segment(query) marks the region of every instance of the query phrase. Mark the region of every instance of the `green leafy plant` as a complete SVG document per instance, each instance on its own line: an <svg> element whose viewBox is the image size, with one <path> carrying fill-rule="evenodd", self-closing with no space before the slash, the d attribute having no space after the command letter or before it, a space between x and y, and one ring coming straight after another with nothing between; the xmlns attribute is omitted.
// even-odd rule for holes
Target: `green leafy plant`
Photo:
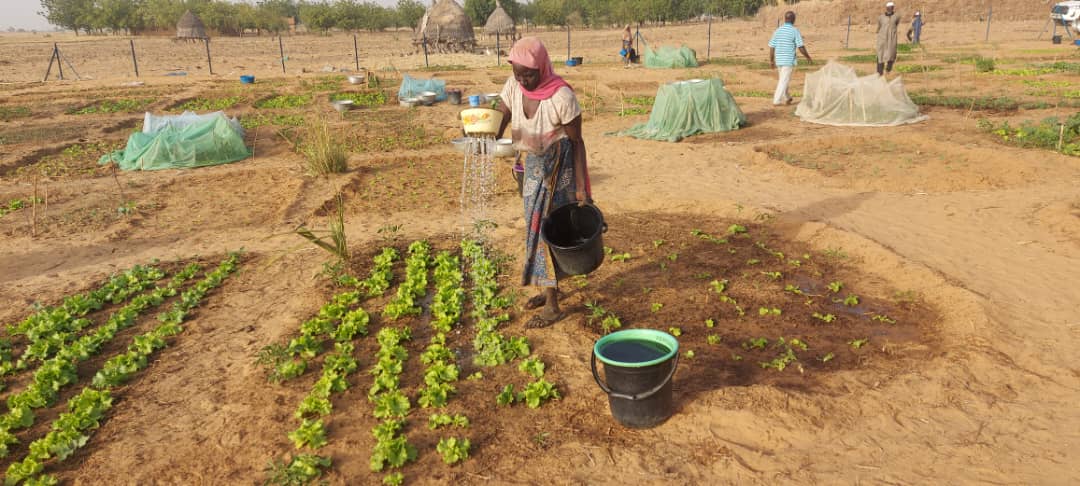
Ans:
<svg viewBox="0 0 1080 486"><path fill-rule="evenodd" d="M311 100L311 95L279 95L258 101L254 104L255 108L262 109L281 109L300 108L309 104Z"/></svg>
<svg viewBox="0 0 1080 486"><path fill-rule="evenodd" d="M827 287L832 293L839 293L844 286L843 282L837 281L833 281L828 284Z"/></svg>
<svg viewBox="0 0 1080 486"><path fill-rule="evenodd" d="M465 460L469 457L469 452L471 445L469 439L459 439L454 437L446 438L440 440L436 448L437 452L439 452L444 462L449 465L452 465Z"/></svg>
<svg viewBox="0 0 1080 486"><path fill-rule="evenodd" d="M823 321L827 323L831 323L831 322L835 321L836 317L832 314L821 314L815 311L811 316L815 318Z"/></svg>
<svg viewBox="0 0 1080 486"><path fill-rule="evenodd" d="M428 425L429 429L434 430L443 426L453 426L461 428L468 428L470 424L468 418L465 416L460 414L451 416L451 415L443 413L436 413L429 416Z"/></svg>
<svg viewBox="0 0 1080 486"><path fill-rule="evenodd" d="M668 332L673 336L677 337L681 336L682 332L680 328L678 327L669 327Z"/></svg>
<svg viewBox="0 0 1080 486"><path fill-rule="evenodd" d="M299 486L309 484L322 476L323 472L331 466L332 462L330 458L314 455L303 454L292 457L287 463L279 463L272 461L266 470L268 474L267 483L286 486Z"/></svg>
<svg viewBox="0 0 1080 486"><path fill-rule="evenodd" d="M655 302L651 304L650 308L652 313L656 313L660 311L663 307L663 303L655 303Z"/></svg>
<svg viewBox="0 0 1080 486"><path fill-rule="evenodd" d="M771 368L777 371L783 371L790 365L795 364L801 373L803 370L802 366L798 364L798 358L793 350L798 349L805 352L808 348L804 341L797 339L785 340L784 337L778 338L774 347L779 349L779 353L773 360L766 362L760 362L759 365L763 368Z"/></svg>
<svg viewBox="0 0 1080 486"><path fill-rule="evenodd" d="M522 392L519 392L516 398L518 402L523 402L530 408L538 408L543 403L551 399L559 399L560 395L554 384L549 382L542 378L528 384Z"/></svg>
<svg viewBox="0 0 1080 486"><path fill-rule="evenodd" d="M530 358L522 361L519 365L519 370L537 379L544 377L545 363L537 358Z"/></svg>
<svg viewBox="0 0 1080 486"><path fill-rule="evenodd" d="M713 345L717 345L721 343L722 342L722 338L718 335L712 334L713 335L708 335L706 340L708 344Z"/></svg>
<svg viewBox="0 0 1080 486"><path fill-rule="evenodd" d="M774 308L759 307L759 316L779 316L782 314L782 310L778 308L772 307Z"/></svg>
<svg viewBox="0 0 1080 486"><path fill-rule="evenodd" d="M313 420L303 419L300 427L288 434L289 439L292 440L296 448L300 449L306 446L315 449L321 448L328 443L323 423L321 419L317 419Z"/></svg>
<svg viewBox="0 0 1080 486"><path fill-rule="evenodd" d="M514 387L513 384L507 384L503 389L496 398L496 404L503 406L510 405L514 403L516 399L516 395L514 391Z"/></svg>
<svg viewBox="0 0 1080 486"><path fill-rule="evenodd" d="M862 339L855 339L848 342L852 349L859 349L870 341L867 337Z"/></svg>

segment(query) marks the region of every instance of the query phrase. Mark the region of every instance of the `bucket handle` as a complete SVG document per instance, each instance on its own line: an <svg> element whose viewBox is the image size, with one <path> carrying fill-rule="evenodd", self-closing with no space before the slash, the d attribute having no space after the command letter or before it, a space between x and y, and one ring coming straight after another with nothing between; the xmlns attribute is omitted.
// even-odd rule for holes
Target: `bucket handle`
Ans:
<svg viewBox="0 0 1080 486"><path fill-rule="evenodd" d="M646 399L660 391L673 377L677 369L679 358L678 352L674 356L674 360L671 370L666 378L653 388L644 392L633 395L624 394L613 391L602 382L599 376L596 364L596 353L594 352L591 357L591 368L594 379L600 388L610 396L635 401Z"/></svg>

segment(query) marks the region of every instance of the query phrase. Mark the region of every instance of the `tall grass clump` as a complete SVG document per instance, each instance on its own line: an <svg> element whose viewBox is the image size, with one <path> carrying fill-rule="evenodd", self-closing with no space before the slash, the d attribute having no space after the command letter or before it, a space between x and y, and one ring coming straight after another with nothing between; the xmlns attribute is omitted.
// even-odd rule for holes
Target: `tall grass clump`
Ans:
<svg viewBox="0 0 1080 486"><path fill-rule="evenodd" d="M344 144L336 141L326 121L317 121L310 125L301 150L306 159L306 169L312 175L323 175L346 172L347 167L347 152Z"/></svg>
<svg viewBox="0 0 1080 486"><path fill-rule="evenodd" d="M982 73L986 73L995 71L995 63L993 59L989 58L980 58L982 57L974 59L975 63L976 71Z"/></svg>

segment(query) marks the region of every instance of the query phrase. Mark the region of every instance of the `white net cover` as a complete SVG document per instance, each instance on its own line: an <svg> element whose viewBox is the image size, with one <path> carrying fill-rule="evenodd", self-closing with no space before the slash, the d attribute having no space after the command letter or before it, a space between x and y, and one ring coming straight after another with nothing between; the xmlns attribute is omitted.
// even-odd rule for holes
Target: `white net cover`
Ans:
<svg viewBox="0 0 1080 486"><path fill-rule="evenodd" d="M830 61L822 69L806 76L802 100L794 113L804 121L814 123L839 126L893 126L923 121L929 117L920 114L918 108L907 95L900 77L889 80L876 74L859 77L852 68Z"/></svg>

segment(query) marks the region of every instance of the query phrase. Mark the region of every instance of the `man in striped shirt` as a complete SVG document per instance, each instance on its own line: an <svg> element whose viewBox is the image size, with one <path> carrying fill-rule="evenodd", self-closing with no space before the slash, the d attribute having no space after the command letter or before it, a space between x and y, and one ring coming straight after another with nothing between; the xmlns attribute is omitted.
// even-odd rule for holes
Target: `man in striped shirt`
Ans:
<svg viewBox="0 0 1080 486"><path fill-rule="evenodd" d="M788 87L796 63L796 53L797 49L804 55L809 63L813 62L805 47L800 32L794 26L796 16L793 11L787 11L784 17L785 23L775 31L768 44L770 48L770 64L772 68L779 68L779 78L773 100L773 105L790 104L792 99L788 92Z"/></svg>

